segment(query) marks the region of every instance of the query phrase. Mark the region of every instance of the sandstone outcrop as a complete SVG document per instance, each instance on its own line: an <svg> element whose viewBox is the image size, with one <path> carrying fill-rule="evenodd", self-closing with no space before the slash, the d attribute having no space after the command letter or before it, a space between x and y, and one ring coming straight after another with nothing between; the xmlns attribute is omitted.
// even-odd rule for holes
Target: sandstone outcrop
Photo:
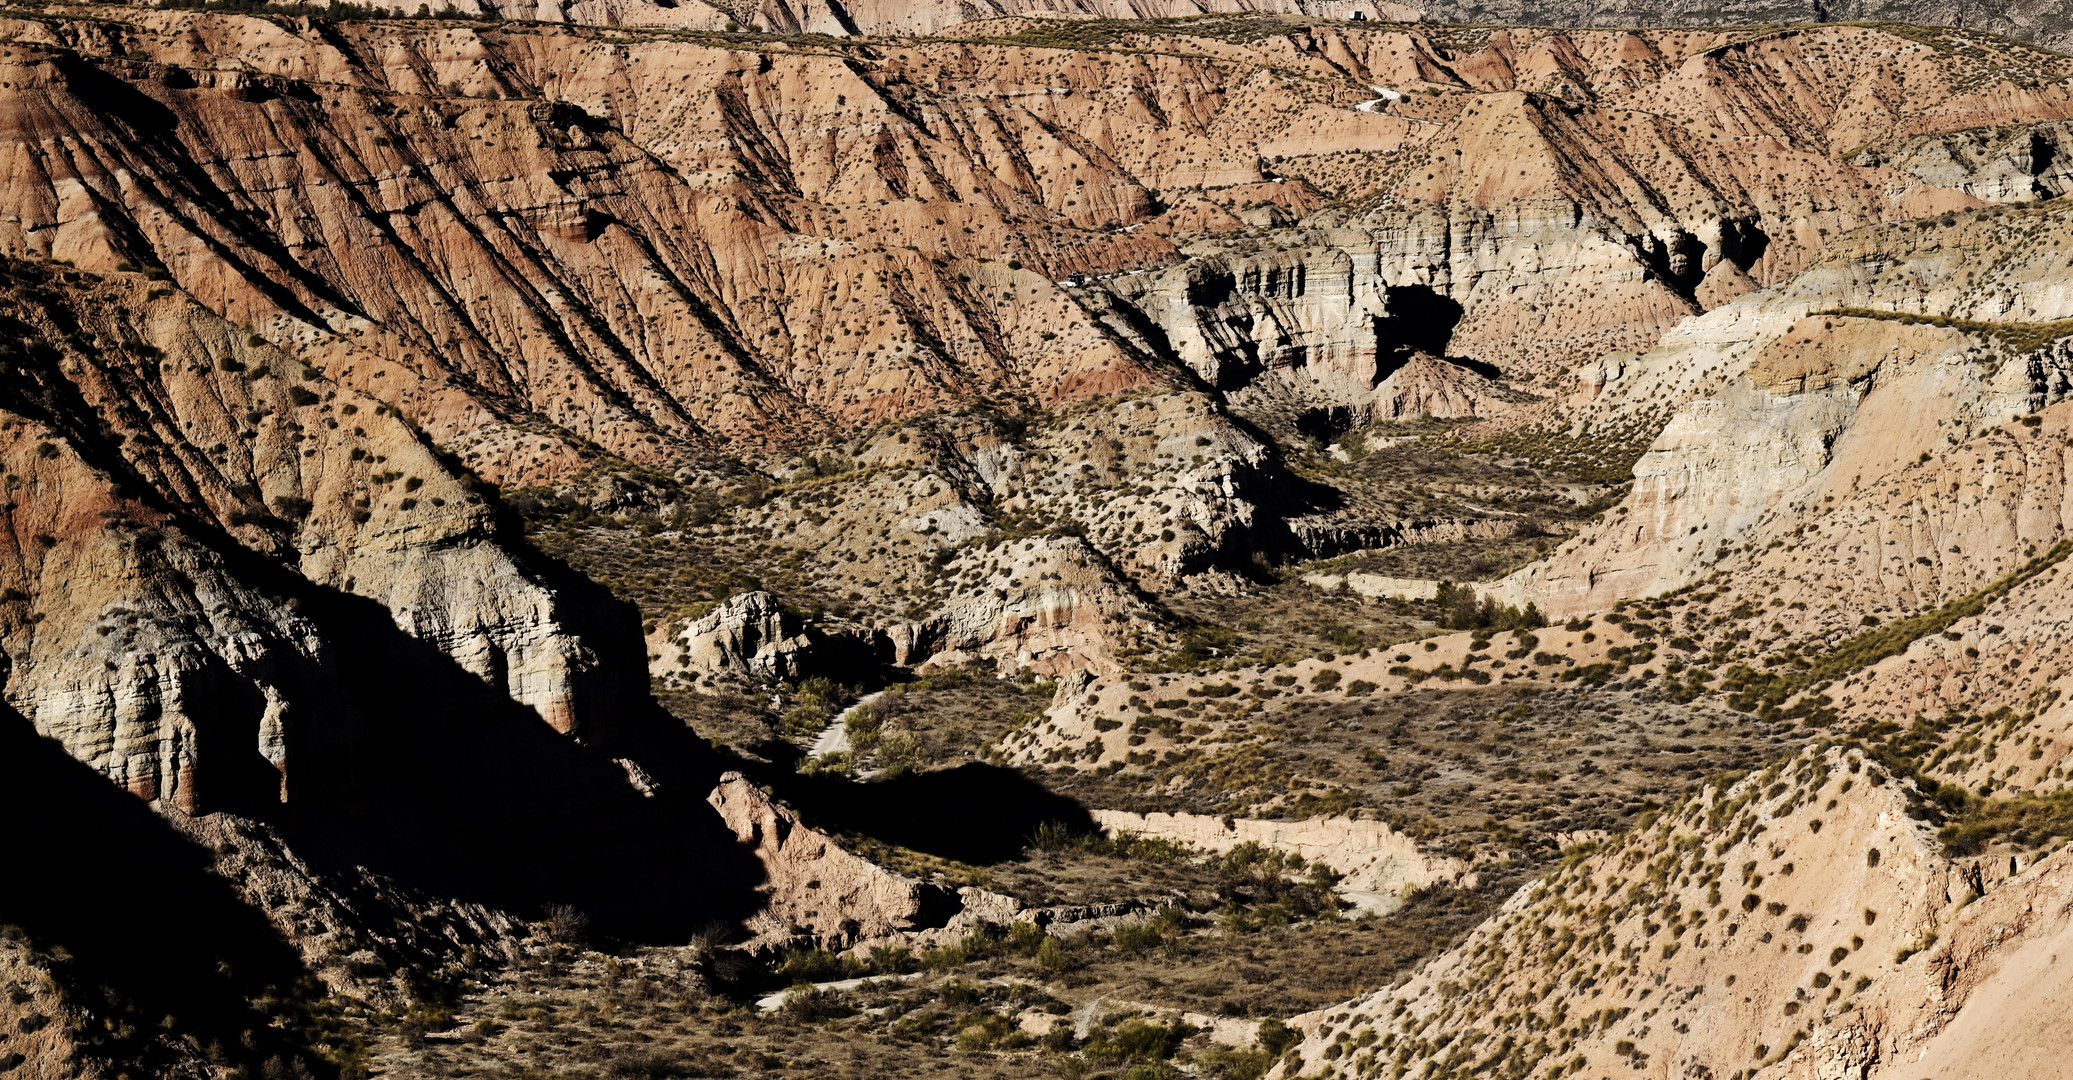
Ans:
<svg viewBox="0 0 2073 1080"><path fill-rule="evenodd" d="M882 635L851 626L826 627L808 622L768 592L754 591L727 598L703 616L672 624L659 624L649 640L651 674L659 681L758 682L793 681L815 674L849 678L894 659L890 643Z"/></svg>
<svg viewBox="0 0 2073 1080"><path fill-rule="evenodd" d="M1069 537L1011 541L948 563L948 574L973 574L981 583L1000 580L1023 584L1012 597L996 586L953 592L937 612L925 620L891 628L896 663L962 663L982 658L999 662L1010 670L1024 666L1041 675L1054 675L1073 670L1119 671L1113 653L1134 622L1143 619L1141 603L1103 571L1100 562L1082 540Z"/></svg>
<svg viewBox="0 0 2073 1080"><path fill-rule="evenodd" d="M1875 19L1956 26L2032 40L2056 49L2073 43L2073 26L2058 7L2040 0L2024 0L1983 10L1943 0L1911 0L1874 4L1854 0L1788 10L1760 0L1700 4L1692 0L1618 0L1586 4L1529 4L1519 0L1433 0L1412 5L1376 0L985 0L953 4L941 0L907 3L878 0L839 4L824 0L722 0L712 3L675 4L644 0L572 0L548 3L466 0L464 11L491 10L509 18L617 25L677 26L710 30L745 28L839 36L961 34L1023 24L1024 19L1136 19L1185 17L1211 13L1266 13L1326 20L1369 22L1431 20L1439 23L1713 27L1803 20L1844 22Z"/></svg>
<svg viewBox="0 0 2073 1080"><path fill-rule="evenodd" d="M1455 523L1374 521L1364 513L1317 514L1294 529L1284 519L1309 508L1273 451L1206 393L1169 391L1130 394L1041 417L940 417L882 429L836 447L831 455L845 470L801 479L712 529L715 538L748 534L780 546L829 594L855 596L859 618L890 643L890 662L906 665L983 658L1049 675L1076 669L1117 670L1115 653L1154 628L1140 589L1161 588L1216 567L1250 567L1256 553L1336 551L1350 544L1379 545L1446 531ZM679 654L670 653L658 665L668 670Z"/></svg>
<svg viewBox="0 0 2073 1080"><path fill-rule="evenodd" d="M102 283L75 272L13 265L9 273L19 343L4 405L13 557L6 572L7 699L41 730L139 797L191 810L328 792L352 783L350 763L369 726L340 684L342 655L415 644L566 734L603 736L605 718L639 692L609 656L624 649L632 629L570 608L545 575L499 539L490 506L421 436L377 400L332 385L264 341L133 275ZM350 600L370 601L397 641L366 640ZM398 683L443 677L399 656Z"/></svg>
<svg viewBox="0 0 2073 1080"><path fill-rule="evenodd" d="M1435 580L1399 578L1359 572L1343 574L1305 574L1305 582L1330 592L1341 588L1359 595L1377 599L1396 597L1412 600L1430 600L1437 596L1439 582Z"/></svg>
<svg viewBox="0 0 2073 1080"><path fill-rule="evenodd" d="M1988 203L2026 202L2055 198L2073 186L2073 170L2066 157L2073 148L2073 132L2063 120L1998 129L1982 129L1923 136L1878 157L1881 163L1905 171L1936 187L1960 191Z"/></svg>
<svg viewBox="0 0 2073 1080"><path fill-rule="evenodd" d="M2063 226L2056 212L1980 213L1958 222L1866 236L1835 251L1791 282L1693 320L1648 354L1622 364L1621 387L1594 402L1581 425L1607 425L1689 395L1636 466L1633 493L1591 530L1496 590L1512 602L1534 601L1551 615L1604 609L1620 598L1661 593L1746 564L1810 590L1809 572L1821 567L1820 595L1787 598L1829 612L1916 610L1977 587L2015 568L2007 553L2056 542L2061 527L2038 507L2056 500L2052 463L2027 452L2012 486L1974 444L2020 415L2056 409L2072 378L2064 339L2048 325L2073 312L2053 273L2050 240ZM1858 570L1831 582L1826 573L1845 562ZM1984 279L1967 268L1983 257L1994 267Z"/></svg>
<svg viewBox="0 0 2073 1080"><path fill-rule="evenodd" d="M944 39L859 38L1008 8L656 5L586 0L533 14L620 27L355 20L135 9L0 18L0 241L8 348L0 378L0 641L7 703L84 766L181 822L317 976L402 998L410 963L456 969L509 949L524 919L566 904L636 937L731 919L766 943L931 939L1006 918L1090 929L1144 916L1147 905L1044 910L884 872L711 759L643 693L642 672L726 682L799 679L853 649L907 667L974 661L1068 678L1049 712L1000 740L1010 762L1115 775L1212 739L1258 744L1288 710L1405 694L1433 679L1515 691L1594 669L1639 695L1700 666L1701 643L1607 622L1359 650L1183 675L1124 670L1168 643L1156 595L1199 576L1388 541L1509 537L1513 515L1384 514L1282 460L1271 439L1425 415L1655 441L1626 503L1503 594L1560 616L1690 586L1676 625L1708 640L1712 668L1772 644L1835 645L1989 586L2066 540L2069 366L2062 213L2038 201L2062 193L2073 62L1979 35L1858 26L1728 31L1551 31L1253 20L1115 26L1014 19ZM1945 858L1915 818L1923 793L1836 747L1584 852L1411 982L1307 1022L1306 1068L1499 1060L1527 1067L1824 1068L1889 1060L1892 1031L1929 1032L1915 992L1954 970L1975 1001L2036 981L2030 940L1988 948L2015 905L1966 924L1961 895L2031 887L2023 868ZM2055 790L2073 746L2055 563L1824 688L1815 725L1909 725L1925 703L1956 713L1924 775L1995 793ZM846 621L793 616L778 592L751 591L639 637L636 613L527 547L484 485L584 484L618 471L701 492L710 505L642 525L747 545ZM1257 838L1334 866L1377 905L1468 872L1376 824L1163 818L1114 821L1214 848ZM728 20L829 36L710 35ZM1941 1051L1978 1046L1961 1003Z"/></svg>
<svg viewBox="0 0 2073 1080"><path fill-rule="evenodd" d="M1854 1075L1870 1080L1983 1071L2022 1076L2049 1076L2063 1065L2059 1052L2073 1035L2065 1023L2069 989L2058 960L2073 930L2073 862L2062 851L1994 882L1977 900L1964 906L1940 927L1940 936L1919 964L1905 965L1895 978L1863 995L1852 1012L1826 1029L1815 1031L1785 1059L1759 1075L1778 1080Z"/></svg>
<svg viewBox="0 0 2073 1080"><path fill-rule="evenodd" d="M1174 267L1105 283L1159 329L1163 341L1143 340L1144 347L1170 352L1233 405L1255 414L1286 414L1298 418L1335 411L1338 426L1401 418L1485 416L1509 411L1515 400L1484 373L1433 356L1444 349L1461 312L1459 304L1422 284L1392 285L1378 270L1378 255L1364 251L1359 259L1340 247L1319 246L1241 255L1201 255ZM1118 334L1131 334L1129 319L1113 323Z"/></svg>
<svg viewBox="0 0 2073 1080"><path fill-rule="evenodd" d="M12 1077L148 1075L204 1080L230 1068L258 1072L272 1059L277 1071L321 1066L320 1056L299 1033L268 1025L264 1009L321 1007L326 991L283 937L287 927L271 920L241 892L229 864L181 829L185 819L163 817L39 735L14 711L0 706L0 814L23 824L10 832L8 884L0 890L0 1071ZM360 908L371 920L348 931L370 940L435 936L445 920L431 911L426 932L392 921L406 912L373 903ZM389 1006L405 1001L403 972L334 972L350 976L355 991ZM427 957L426 973L463 953L457 946ZM303 913L283 895L277 911L292 918ZM272 890L279 878L255 879L257 889ZM253 869L256 862L242 859L237 871Z"/></svg>
<svg viewBox="0 0 2073 1080"><path fill-rule="evenodd" d="M1795 111L1775 118L1798 134L1800 142L1722 140L1701 104L1772 79L1779 62L1822 64L1825 78L1843 77L1832 49L1878 48L1857 29L1798 30L1691 53L1677 38L1493 31L1473 56L1421 42L1415 32L1371 38L1317 27L1308 39L1348 75L1389 90L1368 140L1316 114L1262 147L1280 176L1367 193L1372 209L1330 208L1273 235L1274 250L1216 235L1180 244L1188 263L1101 281L1161 334L1156 338L1212 385L1243 391L1233 399L1293 392L1366 413L1383 400L1400 414L1416 399L1379 390L1391 349L1425 348L1551 386L1608 353L1644 351L1682 319L1788 278L1818 254L1828 235L1857 225L1975 204L1975 199L2027 201L2051 196L2058 105L2044 106L2012 135L1927 121L1889 149L1884 108L1853 98L1834 112ZM1522 399L1491 394L1457 372L1453 391L1416 404L1438 415L1502 413ZM1333 173L1355 144L1389 162L1379 173ZM1473 96L1426 104L1399 91L1423 84L1459 85ZM1881 79L1933 54L1910 47L1880 56ZM1936 146L1966 144L1962 168L1938 167ZM1628 124L1634 108L1655 117L1647 126ZM1805 193L1819 190L1835 198L1818 206ZM1837 151L1875 145L1845 162Z"/></svg>
<svg viewBox="0 0 2073 1080"><path fill-rule="evenodd" d="M1841 22L1878 19L1966 28L2032 40L2056 50L2073 43L2073 27L2060 7L2042 0L2019 0L1985 9L1944 0L1906 0L1874 3L1863 0L1843 0L1800 7L1772 3L1767 0L1706 0L1614 0L1584 4L1527 3L1522 0L1438 0L1417 5L1425 17L1435 20L1504 22L1537 19L1564 25L1596 25L1711 26L1805 20Z"/></svg>
<svg viewBox="0 0 2073 1080"><path fill-rule="evenodd" d="M751 848L765 872L763 904L747 924L750 932L778 942L802 935L847 943L915 928L934 897L936 907L954 907L956 902L934 896L943 890L883 869L841 848L833 839L800 823L796 814L776 802L738 773L726 773L707 798L741 845Z"/></svg>
<svg viewBox="0 0 2073 1080"><path fill-rule="evenodd" d="M1194 16L1209 13L1269 13L1369 21L1409 21L1419 18L1418 8L1385 0L1002 0L972 2L883 0L838 3L833 0L719 0L713 3L663 4L648 0L585 0L517 6L493 1L487 5L509 17L617 25L667 25L709 29L753 28L786 33L886 36L924 35L990 29L989 21L1033 16L1129 20Z"/></svg>
<svg viewBox="0 0 2073 1080"><path fill-rule="evenodd" d="M336 384L165 286L127 272L103 279L66 268L7 263L4 290L11 343L0 399L0 456L7 472L0 619L8 711L114 786L178 818L233 814L250 824L212 836L238 849L253 909L266 911L326 979L460 953L496 956L513 917L531 917L550 904L581 905L604 927L647 930L735 912L751 873L703 804L684 805L705 765L700 752L651 715L633 611L529 550L475 483L389 406ZM421 927L405 935L382 928L403 911Z"/></svg>
<svg viewBox="0 0 2073 1080"><path fill-rule="evenodd" d="M858 942L864 948L880 944L900 944L917 947L951 946L975 932L990 933L1025 922L1056 937L1095 932L1113 932L1117 927L1156 920L1161 910L1185 898L1171 895L1147 897L1093 904L1031 905L1016 898L974 886L957 888L954 901L958 909L939 926L890 934L881 939Z"/></svg>

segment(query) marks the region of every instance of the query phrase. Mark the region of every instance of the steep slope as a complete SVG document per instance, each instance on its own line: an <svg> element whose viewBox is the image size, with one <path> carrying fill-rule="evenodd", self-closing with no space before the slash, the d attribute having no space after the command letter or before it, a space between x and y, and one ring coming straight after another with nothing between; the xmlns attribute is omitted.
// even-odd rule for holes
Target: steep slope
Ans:
<svg viewBox="0 0 2073 1080"><path fill-rule="evenodd" d="M2001 206L2060 194L2073 61L1980 34L1876 26L1563 32L1240 18L1132 23L1014 19L935 39L708 33L706 23L820 15L683 5L671 30L102 9L0 19L0 227L8 355L0 383L0 651L16 734L160 810L187 837L164 854L268 948L266 976L204 978L228 1033L267 986L309 978L409 1011L428 972L463 981L489 956L570 980L580 915L613 941L704 941L670 1008L718 1029L707 985L752 1001L775 979L913 967L914 955L817 952L926 931L931 979L1010 950L1066 991L1074 950L1134 961L1159 941L1330 928L1332 873L1376 911L1463 902L1446 935L1488 910L1475 898L1630 824L1409 983L1306 1021L1306 1067L1588 1066L1723 1072L1885 1062L1935 979L1987 1001L2041 981L2029 938L1996 954L1962 903L2054 847L2073 725L2062 702L2068 359L2059 211ZM1589 446L1660 435L1623 506L1485 603L1469 589L1367 603L1338 565L1333 598L1272 578L1272 563L1433 536L1522 557L1594 511L1603 473L1506 481L1541 464L1499 436L1537 424ZM852 1029L1039 1061L1115 1023L1008 1029L971 1011L873 1015ZM982 929L1067 904L977 892L1041 842L1106 874L1072 899L1088 937ZM1785 752L1818 729L1858 738L1648 818L1704 775ZM730 761L648 696L649 673L729 723ZM502 506L523 510L540 546L609 571L640 613L532 548ZM1216 861L1091 828L1109 822L1229 846ZM712 922L798 955L714 960ZM36 925L4 962L24 980L60 968ZM1372 445L1431 438L1432 454L1362 473ZM1032 991L954 986L944 1008L994 993L1045 1026ZM842 988L793 994L788 1017L835 1020ZM34 1039L39 1061L93 1056L70 1028ZM835 721L897 665L919 680ZM1301 1007L1387 982L1362 975L1307 989ZM1954 1003L1948 1055L1990 1030ZM1014 680L946 707L943 696L987 670ZM1844 1005L1897 982L1866 1028ZM1267 824L1360 810L1389 821ZM1480 421L1477 447L1430 417ZM1901 960L1934 930L1956 949ZM54 1016L63 993L9 1001Z"/></svg>
<svg viewBox="0 0 2073 1080"><path fill-rule="evenodd" d="M242 902L233 883L211 872L211 851L33 731L13 711L0 709L0 811L19 824L9 848L9 879L0 899L0 1069L25 1077L110 1076L127 1069L183 1078L212 1076L218 1066L259 1070L270 1057L278 1068L321 1068L352 1056L352 1039L333 1044L337 1057L310 1049L321 1023L312 1008L324 994L306 983L307 968L260 912Z"/></svg>
<svg viewBox="0 0 2073 1080"><path fill-rule="evenodd" d="M325 873L371 868L437 896L536 911L543 903L580 901L631 933L727 914L762 873L702 803L714 769L648 701L633 612L514 541L472 481L386 405L334 385L168 288L131 273L104 280L63 267L6 265L8 368L0 394L7 487L3 627L7 701L31 726L118 787L173 814L234 813L279 824L297 854Z"/></svg>
<svg viewBox="0 0 2073 1080"><path fill-rule="evenodd" d="M2062 1018L2067 984L2056 967L2069 931L2068 860L2061 854L2040 861L1963 909L1943 927L1943 940L1919 967L1904 966L1899 976L1861 997L1850 1019L1815 1034L1765 1075L1780 1077L1815 1077L1850 1069L1867 1078L1961 1074L1968 1070L1993 1071L2003 1075L2050 1075L2062 1065L2058 1052L2069 1037Z"/></svg>
<svg viewBox="0 0 2073 1080"><path fill-rule="evenodd" d="M1979 932L1960 911L1985 883L1977 868L1943 858L1929 832L1911 817L1902 786L1857 752L1829 748L1723 787L1710 786L1648 827L1581 856L1515 898L1466 941L1401 987L1294 1021L1307 1034L1299 1050L1305 1074L1337 1076L1594 1073L1652 1067L1676 1075L1810 1075L1815 1060L1858 1067L1883 1058L1878 1040L1916 1041L1926 1009L1917 988L1977 946L1927 948L1959 922L1975 941ZM1947 995L1941 1009L2006 1030L1991 996L1967 1017L1965 987ZM2062 856L2023 879L2025 898L2062 876ZM2062 912L2038 924L2040 938L2058 933ZM1860 1002L1868 990L1890 1011L1868 1013ZM1983 977L1976 955L1964 957L1969 981ZM1871 1032L1869 1049L1844 1032Z"/></svg>
<svg viewBox="0 0 2073 1080"><path fill-rule="evenodd" d="M2053 245L2065 226L2062 213L1984 212L1856 238L1792 281L1695 320L1620 370L1580 422L1587 427L1661 415L1663 401L1691 395L1636 466L1634 491L1595 530L1509 580L1503 594L1556 614L1603 609L1620 599L1668 590L1745 567L1803 585L1817 572L1823 597L1787 597L1829 611L1917 610L1978 587L2014 568L2006 553L2055 543L2059 528L2038 511L2055 500L2050 460L2031 460L2005 480L1993 429L2062 400L2068 384L2062 321L2068 314ZM1856 571L1829 578L1842 563Z"/></svg>
<svg viewBox="0 0 2073 1080"><path fill-rule="evenodd" d="M1202 380L1236 393L1251 370L1317 366L1293 385L1304 407L1484 412L1514 401L1461 370L1412 388L1391 385L1405 348L1568 387L1567 370L1610 350L1641 351L1684 316L1799 270L1839 231L1974 201L1859 151L1948 131L2058 120L2068 110L2061 59L1984 39L1839 26L1777 33L1446 33L1341 25L1136 23L1078 42L1041 23L983 42L854 43L413 21L333 23L122 9L91 18L14 21L0 100L10 121L7 250L97 268L160 267L207 307L293 350L336 382L388 401L493 482L528 482L580 471L599 450L638 462L676 464L724 445L796 446L872 423L989 399L1045 409L1136 386ZM1270 265L1216 237L1243 217L1331 226ZM1182 253L1195 260L1196 297L1162 269ZM1363 111L1373 84L1402 99Z"/></svg>
<svg viewBox="0 0 2073 1080"><path fill-rule="evenodd" d="M1417 32L1366 35L1315 28L1304 42L1336 72L1388 95L1362 105L1376 120L1359 125L1313 116L1262 144L1278 179L1305 179L1353 203L1315 215L1269 259L1224 240L1184 242L1188 267L1119 287L1204 380L1232 392L1293 367L1315 365L1310 380L1344 385L1317 397L1369 411L1394 349L1444 350L1566 391L1568 370L1611 353L1642 351L1682 319L1798 273L1834 234L1861 224L1971 204L1975 195L2027 200L2051 189L2013 182L2014 174L2049 170L2050 154L2009 138L1972 150L1968 169L1936 171L1911 146L1888 157L1872 150L1978 113L1969 86L1999 79L1958 56L1989 55L1961 37L1901 39L1862 27L1720 34L1485 31L1462 40ZM1996 59L2057 81L2066 74L2047 53L1994 45ZM2060 90L2010 86L2019 95L2038 92L2036 120L2058 115ZM1973 170L2012 177L1994 187L1975 180ZM1455 413L1471 392L1433 410ZM1716 127L1722 109L1737 119Z"/></svg>
<svg viewBox="0 0 2073 1080"><path fill-rule="evenodd" d="M1681 701L1716 694L1754 726L1826 730L1846 740L1729 787L1712 786L1653 825L1570 860L1459 948L1398 989L1306 1018L1300 1066L1330 1075L1663 1071L1679 1075L1910 1077L1982 1065L2047 1075L2021 994L2053 1000L2048 956L2065 931L2066 635L2063 594L2068 403L2055 210L1975 212L1846 238L1795 279L1689 322L1647 355L1602 363L1579 426L1608 423L1692 394L1636 469L1633 493L1588 534L1507 583L1575 628L1600 618L1649 646L1615 670ZM1595 907L1577 901L1610 886L1616 896Z"/></svg>
<svg viewBox="0 0 2073 1080"><path fill-rule="evenodd" d="M1214 13L1259 12L1337 20L1417 20L1478 24L1537 24L1559 26L1665 26L1706 27L1878 19L1930 25L1955 26L2031 40L2054 49L2073 43L2073 26L2055 4L2034 0L1983 8L1942 0L1799 2L1760 0L1700 4L1690 0L1592 0L1588 3L1534 4L1516 0L1434 0L1410 5L1381 0L986 0L980 3L887 3L880 0L841 4L817 0L717 0L681 4L636 0L575 0L569 3L517 4L492 2L480 5L510 18L572 21L613 25L670 25L714 30L737 27L834 35L916 35L970 31L969 23L1014 16L1113 19L1172 18Z"/></svg>
<svg viewBox="0 0 2073 1080"><path fill-rule="evenodd" d="M316 765L306 781L295 755L341 760L364 721L330 711L340 698L334 645L274 578L374 601L408 634L563 732L603 737L605 719L641 692L591 657L623 648L608 615L584 638L579 615L523 557L498 546L492 508L414 431L377 400L335 388L255 335L244 335L184 297L130 274L107 284L75 272L14 264L7 269L13 352L8 373L9 579L9 699L40 727L141 797L186 807L335 786ZM217 737L208 724L247 725L280 778L234 797L241 781L197 763ZM309 713L307 725L290 725L289 712Z"/></svg>
<svg viewBox="0 0 2073 1080"><path fill-rule="evenodd" d="M643 0L578 0L562 4L540 4L537 13L526 7L491 3L482 5L513 18L556 19L610 25L669 25L709 29L756 28L773 32L881 36L926 35L969 28L965 24L1013 16L1070 17L1126 20L1185 17L1216 13L1268 13L1379 21L1417 19L1418 9L1386 0L1064 0L984 0L977 2L866 0L861 3L836 3L825 0L723 0L676 5Z"/></svg>

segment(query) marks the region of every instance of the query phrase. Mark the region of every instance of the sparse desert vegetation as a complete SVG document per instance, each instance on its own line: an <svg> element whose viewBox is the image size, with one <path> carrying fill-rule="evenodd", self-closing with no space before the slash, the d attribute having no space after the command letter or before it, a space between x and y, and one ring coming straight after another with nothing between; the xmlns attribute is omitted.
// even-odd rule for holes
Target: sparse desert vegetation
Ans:
<svg viewBox="0 0 2073 1080"><path fill-rule="evenodd" d="M2030 1075L2060 1013L2073 823L2068 448L2073 446L2072 127L2058 114L2073 60L1983 31L1876 23L1605 29L1394 21L1392 4L1132 19L1106 1L987 13L938 2L572 3L533 14L202 2L17 11L0 71L0 489L0 802L17 826L0 895L0 1076L273 1080L966 1076L1077 1080L1688 1077Z"/></svg>

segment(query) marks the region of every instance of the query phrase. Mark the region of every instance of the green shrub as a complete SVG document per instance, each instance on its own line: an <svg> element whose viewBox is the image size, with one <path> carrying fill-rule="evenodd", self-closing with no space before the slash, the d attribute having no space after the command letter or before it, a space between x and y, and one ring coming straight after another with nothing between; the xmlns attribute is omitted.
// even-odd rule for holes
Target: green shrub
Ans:
<svg viewBox="0 0 2073 1080"><path fill-rule="evenodd" d="M1529 603L1524 610L1508 605L1499 605L1494 598L1479 596L1474 590L1443 580L1438 586L1432 603L1440 612L1437 622L1443 628L1461 630L1489 629L1498 630L1530 630L1547 626L1546 621L1534 604Z"/></svg>
<svg viewBox="0 0 2073 1080"><path fill-rule="evenodd" d="M991 1049L1008 1044L1022 1033L1011 1020L996 1013L987 1011L969 1014L961 1020L955 1043L958 1049L968 1052Z"/></svg>
<svg viewBox="0 0 2073 1080"><path fill-rule="evenodd" d="M923 968L932 972L942 972L961 967L968 962L969 957L960 944L929 949L919 960Z"/></svg>
<svg viewBox="0 0 2073 1080"><path fill-rule="evenodd" d="M852 746L861 751L869 751L877 745L882 733L884 717L880 707L875 704L854 709L847 716L844 723L845 732Z"/></svg>
<svg viewBox="0 0 2073 1080"><path fill-rule="evenodd" d="M1006 939L1003 944L1008 951L1020 956L1034 956L1041 948L1048 936L1032 922L1018 921L1009 928Z"/></svg>
<svg viewBox="0 0 2073 1080"><path fill-rule="evenodd" d="M980 992L974 985L961 979L950 979L937 988L937 996L944 1004L960 1008L976 1005L980 1000Z"/></svg>
<svg viewBox="0 0 2073 1080"><path fill-rule="evenodd" d="M1152 923L1141 923L1120 925L1114 932L1112 942L1117 949L1128 954L1137 954L1156 947L1164 941L1159 925Z"/></svg>
<svg viewBox="0 0 2073 1080"><path fill-rule="evenodd" d="M1089 1035L1084 1053L1089 1060L1116 1063L1130 1062L1145 1063L1163 1062L1171 1058L1185 1039L1200 1030L1179 1020L1168 1026L1138 1018L1124 1020L1112 1030L1097 1029Z"/></svg>
<svg viewBox="0 0 2073 1080"><path fill-rule="evenodd" d="M787 990L781 1007L787 1018L804 1023L814 1023L849 1015L854 1011L845 1004L841 995L837 992L801 985Z"/></svg>
<svg viewBox="0 0 2073 1080"><path fill-rule="evenodd" d="M785 954L777 968L777 974L781 977L793 981L817 982L838 979L845 974L843 962L837 954L825 948L793 949Z"/></svg>
<svg viewBox="0 0 2073 1080"><path fill-rule="evenodd" d="M1053 937L1046 936L1033 957L1039 968L1055 975L1075 970L1080 966L1080 962L1073 952Z"/></svg>
<svg viewBox="0 0 2073 1080"><path fill-rule="evenodd" d="M917 962L911 950L905 946L873 946L870 950L869 966L873 972L880 974L904 974L917 970Z"/></svg>

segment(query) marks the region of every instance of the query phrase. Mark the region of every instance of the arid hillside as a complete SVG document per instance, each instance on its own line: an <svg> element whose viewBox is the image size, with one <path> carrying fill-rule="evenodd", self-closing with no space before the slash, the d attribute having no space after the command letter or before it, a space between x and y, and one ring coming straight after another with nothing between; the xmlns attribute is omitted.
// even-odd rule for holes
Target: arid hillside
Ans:
<svg viewBox="0 0 2073 1080"><path fill-rule="evenodd" d="M1483 414L1530 405L1482 384L1490 374L1560 399L1572 368L1612 350L1643 351L1674 322L1805 268L1829 237L1861 225L2057 190L1989 190L1878 150L1930 135L2058 120L2067 112L2064 60L1993 39L1863 28L1681 33L1465 31L1252 22L1111 27L1088 40L1071 24L1031 24L1001 37L885 43L425 22L325 24L231 15L111 12L8 24L8 249L93 270L160 269L207 307L387 402L498 484L568 475L600 452L659 466L750 445L769 450L980 399L1045 409L1136 386L1204 382L1230 394L1368 414ZM1416 352L1466 361L1421 377ZM2025 167L1981 158L1974 171Z"/></svg>
<svg viewBox="0 0 2073 1080"><path fill-rule="evenodd" d="M805 0L694 0L688 4L647 0L576 0L572 3L536 4L471 0L458 6L470 12L491 11L508 18L614 25L652 25L719 30L744 29L839 36L884 36L968 33L997 19L1020 17L1127 20L1253 13L1304 19L1612 27L1653 26L1704 27L1874 20L1958 27L2016 37L2059 49L2067 44L2069 23L2056 4L2032 0L1989 6L1968 5L1947 0L1788 2L1773 0L1697 3L1687 0L1599 0L1589 3L1526 4L1517 0L1431 0L1408 5L1385 0L984 0L963 3ZM380 5L405 14L408 6Z"/></svg>
<svg viewBox="0 0 2073 1080"><path fill-rule="evenodd" d="M2073 59L1985 31L1885 24L1602 29L1444 25L1392 4L640 5L584 0L518 13L55 7L0 14L0 797L26 832L0 894L0 1076L182 1077L1199 1076L1911 1076L1914 1063L1984 1060L2013 1077L2050 1076L2064 907L2073 636L2060 578L2073 547L2073 267L2066 265Z"/></svg>

